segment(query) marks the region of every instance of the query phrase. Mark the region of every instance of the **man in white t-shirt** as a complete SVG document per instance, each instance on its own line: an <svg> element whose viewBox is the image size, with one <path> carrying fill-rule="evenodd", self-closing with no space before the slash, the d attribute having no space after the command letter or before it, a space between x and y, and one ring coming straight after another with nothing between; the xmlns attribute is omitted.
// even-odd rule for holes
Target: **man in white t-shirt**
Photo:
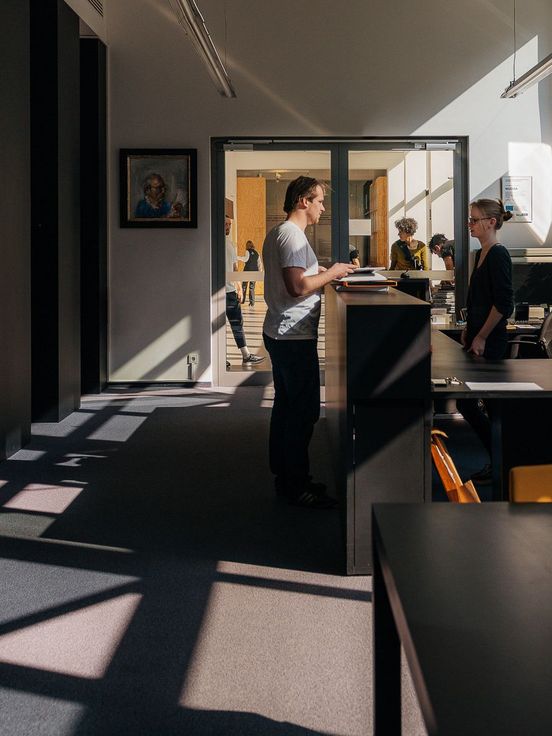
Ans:
<svg viewBox="0 0 552 736"><path fill-rule="evenodd" d="M236 283L227 281L225 285L226 297L226 315L230 324L236 344L242 354L242 365L249 366L262 362L265 358L254 354L250 352L247 346L243 325L243 317L240 304L241 300L241 293L238 295ZM225 248L225 264L226 272L234 271L238 270L237 266L238 260L247 261L249 254L245 257L241 257L237 255L235 246L230 236L232 221L227 215L225 218L225 233L226 237ZM231 368L230 362L227 359L226 366L227 369ZM238 281L238 286L241 292L241 285Z"/></svg>
<svg viewBox="0 0 552 736"><path fill-rule="evenodd" d="M277 493L287 496L292 504L312 508L331 508L335 506L335 500L326 495L324 485L312 482L309 470L308 448L315 424L319 417L320 399L319 364L317 350L318 325L320 314L320 290L329 282L353 272L354 268L351 264L336 263L327 270L320 266L304 232L308 225L317 224L324 210L324 185L313 178L300 176L288 185L284 206L288 219L267 234L263 247L263 257L265 270L264 293L267 309L263 330L263 339L272 360L275 395L271 419L269 445L270 467L274 475Z"/></svg>

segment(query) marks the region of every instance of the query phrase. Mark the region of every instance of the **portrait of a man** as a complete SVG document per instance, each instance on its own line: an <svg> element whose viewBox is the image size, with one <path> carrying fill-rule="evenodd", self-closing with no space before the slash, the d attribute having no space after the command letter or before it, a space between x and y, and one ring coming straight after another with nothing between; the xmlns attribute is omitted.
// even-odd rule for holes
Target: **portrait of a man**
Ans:
<svg viewBox="0 0 552 736"><path fill-rule="evenodd" d="M163 150L157 149L122 149L121 154L121 227L197 227L196 202L196 149Z"/></svg>

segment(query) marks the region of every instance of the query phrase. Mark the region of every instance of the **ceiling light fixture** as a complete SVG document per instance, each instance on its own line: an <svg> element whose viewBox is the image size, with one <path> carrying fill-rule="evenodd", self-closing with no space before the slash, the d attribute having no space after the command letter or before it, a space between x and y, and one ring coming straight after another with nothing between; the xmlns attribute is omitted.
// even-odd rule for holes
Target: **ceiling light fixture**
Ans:
<svg viewBox="0 0 552 736"><path fill-rule="evenodd" d="M517 80L514 79L501 95L502 98L513 98L525 91L534 84L540 81L550 74L552 74L552 54L551 54L537 64L524 74Z"/></svg>
<svg viewBox="0 0 552 736"><path fill-rule="evenodd" d="M221 95L230 98L235 98L236 94L228 74L209 33L207 27L195 0L169 0L177 17L205 64L209 73Z"/></svg>
<svg viewBox="0 0 552 736"><path fill-rule="evenodd" d="M513 57L513 80L501 95L501 98L513 98L525 91L534 84L540 81L552 73L552 53L525 73L516 81L516 55L517 51L516 38L516 0L513 0L513 44L514 48Z"/></svg>

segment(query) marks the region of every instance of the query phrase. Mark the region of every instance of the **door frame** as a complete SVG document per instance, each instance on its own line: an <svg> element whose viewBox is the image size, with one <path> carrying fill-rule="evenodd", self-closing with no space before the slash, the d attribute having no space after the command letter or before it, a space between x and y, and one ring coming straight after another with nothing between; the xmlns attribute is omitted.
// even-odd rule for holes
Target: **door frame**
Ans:
<svg viewBox="0 0 552 736"><path fill-rule="evenodd" d="M333 260L348 261L349 223L349 191L348 180L350 151L389 151L398 149L402 151L449 150L453 151L453 199L455 254L455 297L457 314L466 304L468 284L469 254L469 236L465 224L469 200L468 186L469 178L468 160L469 140L466 136L333 137L295 137L229 136L211 138L211 251L212 263L211 296L212 331L211 339L213 384L221 386L254 385L268 385L272 380L270 372L228 371L220 369L226 359L221 354L222 336L226 324L224 290L225 279L224 220L225 178L225 154L226 150L245 151L329 151L330 155L332 218L331 227Z"/></svg>

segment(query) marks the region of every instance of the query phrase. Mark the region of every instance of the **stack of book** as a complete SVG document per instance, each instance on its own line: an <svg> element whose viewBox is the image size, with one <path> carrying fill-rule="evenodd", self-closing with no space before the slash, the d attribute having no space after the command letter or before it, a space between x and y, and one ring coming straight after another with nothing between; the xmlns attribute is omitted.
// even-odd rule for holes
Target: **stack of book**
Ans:
<svg viewBox="0 0 552 736"><path fill-rule="evenodd" d="M384 291L388 291L390 287L396 286L396 281L390 280L378 272L378 268L364 267L356 269L354 273L340 279L335 282L337 291L376 291L380 292Z"/></svg>

